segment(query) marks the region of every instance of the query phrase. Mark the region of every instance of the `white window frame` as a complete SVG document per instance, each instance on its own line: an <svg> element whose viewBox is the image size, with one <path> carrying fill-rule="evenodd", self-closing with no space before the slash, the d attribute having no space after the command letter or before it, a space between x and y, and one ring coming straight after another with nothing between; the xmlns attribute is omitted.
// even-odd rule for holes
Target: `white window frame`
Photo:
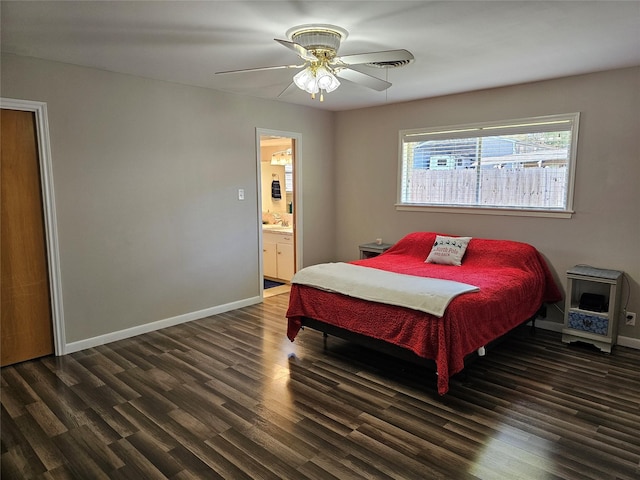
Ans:
<svg viewBox="0 0 640 480"><path fill-rule="evenodd" d="M285 166L284 164L285 174L285 192L290 193L292 193L294 189L293 188L293 165L291 164L286 164Z"/></svg>
<svg viewBox="0 0 640 480"><path fill-rule="evenodd" d="M399 131L399 150L396 211L427 211L431 212L523 216L549 217L558 218L570 218L574 212L573 207L574 188L580 113L575 113L533 117L527 118L430 128L403 130ZM403 147L405 139L415 140L422 138L426 140L465 138L476 136L481 137L503 133L515 134L522 133L531 133L535 131L545 131L547 125L551 125L561 123L570 123L572 133L569 155L566 203L565 208L551 208L547 207L531 208L525 208L510 206L486 206L409 203L402 201L404 164Z"/></svg>

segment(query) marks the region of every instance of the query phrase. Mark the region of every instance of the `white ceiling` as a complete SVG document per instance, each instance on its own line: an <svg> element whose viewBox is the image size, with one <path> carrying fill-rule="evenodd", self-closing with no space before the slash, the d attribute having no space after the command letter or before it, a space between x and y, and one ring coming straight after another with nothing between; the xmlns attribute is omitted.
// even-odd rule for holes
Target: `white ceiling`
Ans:
<svg viewBox="0 0 640 480"><path fill-rule="evenodd" d="M640 65L640 1L372 1L179 1L175 2L143 1L17 2L1 1L1 51L152 78L337 111L417 99L630 66ZM379 92L344 81L338 90L325 96L323 104L301 91L277 98L290 83L294 70L279 70L216 76L217 71L300 63L296 55L272 39L286 39L285 32L293 26L310 23L335 24L350 32L339 51L340 55L395 49L409 49L416 58L409 66L391 69L365 68L367 72L394 84L387 91Z"/></svg>

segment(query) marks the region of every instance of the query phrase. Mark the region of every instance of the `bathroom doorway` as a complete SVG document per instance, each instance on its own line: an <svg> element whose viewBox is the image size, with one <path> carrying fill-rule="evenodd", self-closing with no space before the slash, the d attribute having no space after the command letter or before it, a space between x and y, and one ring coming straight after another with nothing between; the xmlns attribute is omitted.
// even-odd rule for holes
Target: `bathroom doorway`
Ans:
<svg viewBox="0 0 640 480"><path fill-rule="evenodd" d="M261 294L265 297L288 292L291 279L296 271L300 258L300 241L299 228L301 218L299 200L300 196L299 173L300 164L299 157L299 134L287 132L277 132L258 129L258 161L260 200L259 205L261 260Z"/></svg>

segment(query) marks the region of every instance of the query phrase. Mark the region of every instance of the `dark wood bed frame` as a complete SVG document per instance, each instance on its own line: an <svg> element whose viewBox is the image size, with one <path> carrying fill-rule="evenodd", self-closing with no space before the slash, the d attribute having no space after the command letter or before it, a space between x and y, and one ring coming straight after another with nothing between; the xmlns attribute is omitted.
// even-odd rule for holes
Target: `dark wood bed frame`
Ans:
<svg viewBox="0 0 640 480"><path fill-rule="evenodd" d="M410 350L378 339L361 334L308 317L302 317L301 321L302 329L308 327L321 332L323 335L325 351L328 347L327 342L329 335L348 341L363 347L371 349L414 364L436 370L436 364L434 360L421 357ZM532 317L525 320L521 323L499 338L495 339L484 347L488 350L504 340L517 328L531 322L530 334L535 334L535 320L538 318L546 318L546 305L543 304ZM464 359L465 367L470 363L479 357L478 352L473 352Z"/></svg>

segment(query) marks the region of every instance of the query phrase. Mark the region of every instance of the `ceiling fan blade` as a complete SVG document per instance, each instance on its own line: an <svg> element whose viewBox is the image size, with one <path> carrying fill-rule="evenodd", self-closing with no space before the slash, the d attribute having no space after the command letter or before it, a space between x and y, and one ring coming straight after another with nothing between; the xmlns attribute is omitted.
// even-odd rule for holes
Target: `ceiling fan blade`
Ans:
<svg viewBox="0 0 640 480"><path fill-rule="evenodd" d="M409 51L402 49L397 50L392 50L349 55L338 57L331 63L340 62L349 65L355 65L373 63L392 63L410 61L414 59L414 56Z"/></svg>
<svg viewBox="0 0 640 480"><path fill-rule="evenodd" d="M339 77L347 80L367 87L379 91L384 91L392 85L391 83L373 76L348 68L344 68L337 71L336 74Z"/></svg>
<svg viewBox="0 0 640 480"><path fill-rule="evenodd" d="M273 66L261 67L245 69L233 70L227 71L215 72L215 74L224 74L241 73L246 72L263 71L267 70L288 69L294 69L301 68L305 66L304 64L300 65L287 65Z"/></svg>
<svg viewBox="0 0 640 480"><path fill-rule="evenodd" d="M318 61L317 57L305 48L297 43L279 39L273 39L278 42L282 45L292 50L296 53L303 59L307 61Z"/></svg>
<svg viewBox="0 0 640 480"><path fill-rule="evenodd" d="M281 97L289 95L293 93L298 90L298 88L293 81L277 96Z"/></svg>

